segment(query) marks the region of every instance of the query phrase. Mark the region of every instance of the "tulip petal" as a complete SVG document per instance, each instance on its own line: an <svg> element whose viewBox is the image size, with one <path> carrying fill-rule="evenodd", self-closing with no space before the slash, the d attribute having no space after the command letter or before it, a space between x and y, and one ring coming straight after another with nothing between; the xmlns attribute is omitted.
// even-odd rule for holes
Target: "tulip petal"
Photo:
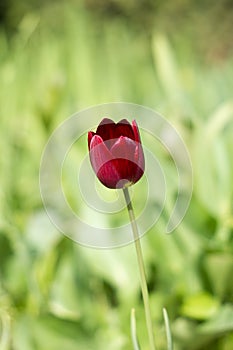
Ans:
<svg viewBox="0 0 233 350"><path fill-rule="evenodd" d="M94 132L89 131L88 134L88 148L90 151L90 146L91 140L95 134Z"/></svg>
<svg viewBox="0 0 233 350"><path fill-rule="evenodd" d="M91 141L90 146L90 158L93 169L99 179L106 187L111 188L116 188L116 184L120 181L121 178L114 165L114 157L108 149L102 139L99 135L94 135Z"/></svg>
<svg viewBox="0 0 233 350"><path fill-rule="evenodd" d="M123 119L117 123L116 126L116 137L125 136L133 140L135 140L134 133L133 129L131 125L126 119Z"/></svg>
<svg viewBox="0 0 233 350"><path fill-rule="evenodd" d="M139 143L141 143L141 141L139 131L137 124L135 120L133 120L132 123L132 127L134 135L134 140Z"/></svg>
<svg viewBox="0 0 233 350"><path fill-rule="evenodd" d="M137 169L135 173L134 180L134 182L136 182L141 178L144 173L145 167L145 162L144 155L142 147L140 143L138 143L135 150L135 161L137 165Z"/></svg>
<svg viewBox="0 0 233 350"><path fill-rule="evenodd" d="M115 131L116 125L114 121L108 118L104 118L100 123L96 131L96 134L100 136L103 140L103 141L110 140L118 137L116 136L115 135Z"/></svg>
<svg viewBox="0 0 233 350"><path fill-rule="evenodd" d="M103 140L103 141L107 141L106 146L110 149L116 140L117 139L121 136L125 136L133 140L135 139L133 129L129 122L125 119L123 119L117 123L115 124L112 120L108 118L104 118L99 125L97 129L96 134L100 136Z"/></svg>
<svg viewBox="0 0 233 350"><path fill-rule="evenodd" d="M128 160L134 161L134 156L135 152L136 144L134 141L129 138L124 136L120 136L116 142L115 142L110 151L114 157L118 158L122 158Z"/></svg>
<svg viewBox="0 0 233 350"><path fill-rule="evenodd" d="M122 182L122 178L120 174L118 173L117 168L118 164L116 159L114 159L110 161L105 163L99 170L97 174L98 179L107 187L112 189L119 188L118 184Z"/></svg>
<svg viewBox="0 0 233 350"><path fill-rule="evenodd" d="M143 170L141 167L142 163L140 158L140 164L138 164L139 157L137 149L137 144L132 140L126 137L121 136L111 149L112 155L115 156L114 164L117 171L120 175L121 180L128 180L125 182L132 183L136 183L135 178L139 179L143 175Z"/></svg>
<svg viewBox="0 0 233 350"><path fill-rule="evenodd" d="M94 135L91 140L90 145L90 156L91 162L95 172L97 173L100 168L107 162L111 160L112 160L113 157L103 141L103 139L98 135Z"/></svg>

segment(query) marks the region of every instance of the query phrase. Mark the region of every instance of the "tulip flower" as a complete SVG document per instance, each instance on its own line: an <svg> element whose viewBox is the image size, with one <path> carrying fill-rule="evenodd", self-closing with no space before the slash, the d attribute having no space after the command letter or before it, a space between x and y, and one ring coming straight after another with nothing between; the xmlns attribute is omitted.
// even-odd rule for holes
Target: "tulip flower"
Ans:
<svg viewBox="0 0 233 350"><path fill-rule="evenodd" d="M111 189L120 188L124 188L136 183L143 176L145 165L144 156L137 124L135 120L131 124L125 119L123 119L117 123L105 117L98 126L96 132L89 131L88 136L88 144L91 164L95 173L102 184Z"/></svg>
<svg viewBox="0 0 233 350"><path fill-rule="evenodd" d="M113 189L122 187L127 207L137 254L140 276L142 293L145 310L145 314L149 339L150 345L150 350L155 350L153 327L149 302L149 298L144 265L140 241L140 237L130 196L128 186L137 183L144 173L145 165L144 156L140 138L139 130L135 120L130 124L125 118L117 123L105 117L98 126L96 132L88 131L88 143L90 159L93 169L99 180L107 187ZM133 326L132 338L135 350L139 348Z"/></svg>

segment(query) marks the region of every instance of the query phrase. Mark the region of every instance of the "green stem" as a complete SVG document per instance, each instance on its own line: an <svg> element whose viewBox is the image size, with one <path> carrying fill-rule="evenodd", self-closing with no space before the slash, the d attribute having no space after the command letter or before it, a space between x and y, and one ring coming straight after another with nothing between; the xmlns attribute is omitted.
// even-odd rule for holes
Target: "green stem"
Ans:
<svg viewBox="0 0 233 350"><path fill-rule="evenodd" d="M138 229L136 222L133 208L129 193L127 186L126 188L123 188L123 190L126 202L130 220L131 225L134 237L134 241L136 250L139 269L140 275L141 289L143 298L145 313L147 328L151 350L155 350L155 344L154 340L152 320L151 315L149 301L149 297L146 279L145 270L141 247L139 234Z"/></svg>

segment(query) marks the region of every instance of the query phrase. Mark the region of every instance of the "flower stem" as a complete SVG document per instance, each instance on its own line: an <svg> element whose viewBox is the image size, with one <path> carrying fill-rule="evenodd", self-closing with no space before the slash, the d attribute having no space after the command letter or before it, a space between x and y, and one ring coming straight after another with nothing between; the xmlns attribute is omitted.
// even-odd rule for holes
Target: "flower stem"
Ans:
<svg viewBox="0 0 233 350"><path fill-rule="evenodd" d="M152 320L151 315L149 301L149 297L146 279L145 270L141 247L139 234L138 229L136 222L133 208L128 189L126 186L123 190L126 202L130 220L131 225L134 237L134 241L136 250L139 269L140 275L141 289L143 298L145 313L147 328L149 338L150 346L150 350L155 350L155 344L154 340Z"/></svg>

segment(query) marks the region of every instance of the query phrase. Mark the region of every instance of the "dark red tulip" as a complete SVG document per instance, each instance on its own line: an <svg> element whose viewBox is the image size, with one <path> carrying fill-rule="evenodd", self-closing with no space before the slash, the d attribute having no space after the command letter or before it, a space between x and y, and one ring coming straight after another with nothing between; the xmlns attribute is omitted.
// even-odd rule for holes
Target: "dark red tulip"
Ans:
<svg viewBox="0 0 233 350"><path fill-rule="evenodd" d="M91 163L95 173L100 181L108 188L122 188L136 183L143 176L145 165L144 156L137 124L135 120L130 124L125 118L117 123L108 118L104 118L97 128L96 133L92 132L88 132L88 144Z"/></svg>

